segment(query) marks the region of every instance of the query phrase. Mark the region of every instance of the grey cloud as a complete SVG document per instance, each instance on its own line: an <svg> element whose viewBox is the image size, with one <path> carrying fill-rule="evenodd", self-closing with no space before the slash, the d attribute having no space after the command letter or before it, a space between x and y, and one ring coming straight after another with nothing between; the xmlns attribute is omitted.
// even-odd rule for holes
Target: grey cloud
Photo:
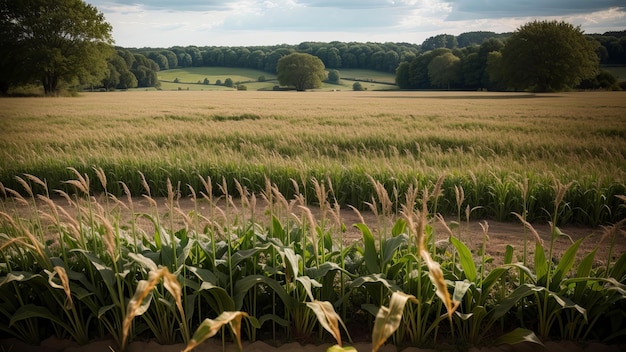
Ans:
<svg viewBox="0 0 626 352"><path fill-rule="evenodd" d="M207 0L146 0L136 1L112 0L104 1L100 0L99 2L105 2L123 5L140 5L146 9L151 10L180 11L206 11L213 10L218 11L227 10L230 8L229 1Z"/></svg>
<svg viewBox="0 0 626 352"><path fill-rule="evenodd" d="M523 1L511 0L507 1L497 0L444 0L452 6L453 10L447 20L483 19L508 17L547 16L562 16L595 12L612 8L621 8L622 12L626 10L626 0L552 0L548 1L542 0L527 0Z"/></svg>
<svg viewBox="0 0 626 352"><path fill-rule="evenodd" d="M390 0L367 0L343 1L321 0L303 0L297 2L308 7L322 7L340 9L348 10L371 9L385 8L396 7L395 2Z"/></svg>

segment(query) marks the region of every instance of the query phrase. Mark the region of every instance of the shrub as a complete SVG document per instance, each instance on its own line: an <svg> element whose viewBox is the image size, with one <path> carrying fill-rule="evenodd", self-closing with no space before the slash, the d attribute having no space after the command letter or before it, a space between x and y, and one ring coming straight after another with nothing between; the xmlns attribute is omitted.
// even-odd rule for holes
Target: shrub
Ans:
<svg viewBox="0 0 626 352"><path fill-rule="evenodd" d="M352 87L354 91L363 91L364 89L361 83L359 82L355 82Z"/></svg>

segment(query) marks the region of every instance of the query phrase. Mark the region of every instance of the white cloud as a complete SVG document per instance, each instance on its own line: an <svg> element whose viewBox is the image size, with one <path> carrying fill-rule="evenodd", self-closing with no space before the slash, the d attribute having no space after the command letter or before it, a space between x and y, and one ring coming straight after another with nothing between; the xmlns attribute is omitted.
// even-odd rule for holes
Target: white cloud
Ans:
<svg viewBox="0 0 626 352"><path fill-rule="evenodd" d="M429 36L445 33L452 34L481 30L499 32L510 32L532 19L561 19L582 27L588 33L626 29L626 10L622 0L510 0L506 1L494 0L347 0L343 1L323 0L240 0L236 1L196 0L137 0L133 3L123 0L85 0L98 8L113 26L113 35L117 45L128 47L167 47L179 45L222 45L227 46L250 45L296 44L305 41L348 41L405 42L420 43Z"/></svg>

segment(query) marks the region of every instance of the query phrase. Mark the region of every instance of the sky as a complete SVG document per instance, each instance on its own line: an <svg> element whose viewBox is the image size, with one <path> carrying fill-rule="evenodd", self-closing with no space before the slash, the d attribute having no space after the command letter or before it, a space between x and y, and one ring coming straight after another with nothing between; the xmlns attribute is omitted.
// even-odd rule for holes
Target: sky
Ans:
<svg viewBox="0 0 626 352"><path fill-rule="evenodd" d="M104 14L105 18L113 27L113 37L116 45L129 48L153 47L166 48L177 46L259 46L285 44L297 44L308 41L321 42L403 42L420 44L429 37L440 34L456 35L472 31L512 32L524 24L534 20L563 20L581 28L587 34L626 29L626 0L340 0L237 0L233 1L219 0L84 0Z"/></svg>

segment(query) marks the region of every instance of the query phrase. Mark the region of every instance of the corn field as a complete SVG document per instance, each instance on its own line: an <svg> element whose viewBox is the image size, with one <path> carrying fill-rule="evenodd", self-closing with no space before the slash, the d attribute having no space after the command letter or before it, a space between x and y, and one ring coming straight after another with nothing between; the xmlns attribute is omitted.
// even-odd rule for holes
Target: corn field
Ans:
<svg viewBox="0 0 626 352"><path fill-rule="evenodd" d="M16 178L22 189L1 188L3 199L0 215L0 315L0 330L5 334L34 344L50 335L83 343L107 337L116 342L112 349L123 351L132 340L151 338L162 344L185 342L188 352L215 334L241 344L242 340L318 342L332 340L337 350L350 350L352 328L370 330L373 351L387 342L400 346L434 347L443 341L457 341L460 345L513 344L528 340L538 344L552 338L617 342L626 335L626 253L613 253L613 245L624 233L626 219L605 228L604 245L610 246L608 258L598 264L595 252L577 253L584 238L573 242L559 257L552 251L556 242L568 239L556 225L565 205L563 200L572 184L554 183L554 207L550 212L552 228L550 243L544 243L522 213L515 215L529 233L523 249L509 247L498 266L485 250L489 228L484 222L483 250L473 254L436 209L441 196L444 176L434 184L412 184L404 194L397 213L384 185L371 177L369 181L377 193L368 206L380 220L374 225L355 223L363 239L347 245L342 237L346 230L331 182L312 179L314 193L303 195L294 181L295 196L287 199L268 178L261 193L252 192L236 180L236 188L198 176L203 188L188 188L196 208L186 212L177 206L181 194L166 180L167 197L160 202L152 196L151 183L142 176L143 197L151 203L151 212L136 213L129 188L121 182L125 196L121 199L107 191L109 183L102 168L93 168L105 196L98 199L92 191L89 176L70 168L74 178L64 181L73 191L51 190L46 182L31 174ZM446 241L435 241L434 223L444 225ZM256 207L262 200L269 222L258 221ZM315 219L308 203L319 204L319 216ZM457 187L460 206L463 190Z"/></svg>
<svg viewBox="0 0 626 352"><path fill-rule="evenodd" d="M0 333L35 345L50 335L84 344L95 339L111 338L113 351L124 351L133 340L153 339L162 344L184 343L188 352L210 337L236 342L257 341L317 343L332 341L334 350L349 350L354 340L369 339L375 352L383 345L433 347L451 343L458 347L543 342L554 339L618 343L626 334L626 254L623 249L626 219L626 122L623 118L626 102L620 92L571 93L536 95L522 93L358 92L293 93L289 92L121 92L52 99L31 98L1 99L0 130ZM490 220L515 222L524 230L523 246L510 246L496 259L488 251ZM581 250L584 238L574 240L560 229L567 224L590 225L604 232L595 250ZM483 232L477 249L458 229L469 220L480 220ZM345 223L341 214L345 209L374 215L374 222ZM549 241L542 240L533 225L549 223ZM348 228L358 233L358 241L347 241ZM191 202L191 208L178 206L183 199ZM138 199L150 205L138 208Z"/></svg>
<svg viewBox="0 0 626 352"><path fill-rule="evenodd" d="M469 204L480 207L473 212L474 219L517 220L512 213L525 211L529 222L546 222L555 196L552 185L555 179L564 184L574 181L565 196L560 224L575 223L597 226L615 223L626 215L615 195L626 194L626 121L622 118L626 104L621 92L567 93L552 95L471 92L465 93L426 92L332 92L297 94L281 92L119 92L108 94L90 94L77 98L43 99L34 98L4 99L0 119L0 180L8 188L21 189L14 177L25 174L35 175L48 183L51 189L70 190L62 181L73 177L66 167L72 167L96 181L93 166L102 168L109 179L108 192L120 197L125 192L118 181L123 181L134 195L140 195L143 189L140 171L151 184L153 196L167 196L166 179L180 186L181 195L189 196L187 185L197 189L202 187L197 174L225 181L232 190L236 179L254 193L262 191L265 177L270 179L287 198L294 197L293 179L303 193L314 192L308 179L331 180L336 198L341 205L349 204L363 210L376 192L367 177L378 179L388 192L405 193L410 185L435 183L440 175L446 175L437 211L445 215L457 215L454 186L462 186ZM104 192L98 182L90 185L93 192Z"/></svg>

